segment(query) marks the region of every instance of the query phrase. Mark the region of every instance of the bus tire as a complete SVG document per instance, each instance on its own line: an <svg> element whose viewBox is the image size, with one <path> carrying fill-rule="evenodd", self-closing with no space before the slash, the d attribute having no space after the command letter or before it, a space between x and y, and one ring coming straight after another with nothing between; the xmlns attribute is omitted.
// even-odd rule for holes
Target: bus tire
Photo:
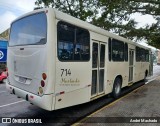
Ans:
<svg viewBox="0 0 160 126"><path fill-rule="evenodd" d="M112 93L113 98L117 99L120 95L121 91L121 86L122 82L120 78L118 77L117 77L114 82Z"/></svg>
<svg viewBox="0 0 160 126"><path fill-rule="evenodd" d="M145 71L144 82L147 82L147 79L146 79L148 75L148 70Z"/></svg>

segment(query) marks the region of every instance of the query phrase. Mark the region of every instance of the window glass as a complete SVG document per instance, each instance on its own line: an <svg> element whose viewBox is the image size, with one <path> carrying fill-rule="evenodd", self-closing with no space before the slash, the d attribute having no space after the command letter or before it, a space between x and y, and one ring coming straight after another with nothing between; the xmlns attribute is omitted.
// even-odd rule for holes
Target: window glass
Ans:
<svg viewBox="0 0 160 126"><path fill-rule="evenodd" d="M111 38L109 38L108 42L109 40L108 48L109 52L108 53L109 61L111 61Z"/></svg>
<svg viewBox="0 0 160 126"><path fill-rule="evenodd" d="M74 58L75 57L74 59L77 60L89 60L89 33L88 32L83 30L84 29L77 28L76 31L76 41L75 54Z"/></svg>
<svg viewBox="0 0 160 126"><path fill-rule="evenodd" d="M100 67L104 67L105 63L104 65L105 59L105 45L101 44L101 46L100 50L101 48L100 53Z"/></svg>
<svg viewBox="0 0 160 126"><path fill-rule="evenodd" d="M139 62L141 61L141 51L139 47L136 47L136 61Z"/></svg>
<svg viewBox="0 0 160 126"><path fill-rule="evenodd" d="M129 44L125 43L125 61L128 61L128 45Z"/></svg>
<svg viewBox="0 0 160 126"><path fill-rule="evenodd" d="M71 25L59 24L58 27L58 55L60 60L72 60L73 58L73 52L74 52L73 50L74 46L73 48L74 44L74 27L70 26Z"/></svg>
<svg viewBox="0 0 160 126"><path fill-rule="evenodd" d="M104 69L102 69L100 70L99 81L99 92L102 92L104 89Z"/></svg>
<svg viewBox="0 0 160 126"><path fill-rule="evenodd" d="M115 61L124 61L124 43L115 39L112 39L112 60Z"/></svg>
<svg viewBox="0 0 160 126"><path fill-rule="evenodd" d="M37 45L44 44L46 43L47 29L47 22L46 15L43 11L42 13L37 13L23 18L18 20L11 25L11 30L10 37L9 46L13 46L26 45Z"/></svg>
<svg viewBox="0 0 160 126"><path fill-rule="evenodd" d="M91 95L92 95L96 94L97 90L97 70L93 70L92 73L92 84Z"/></svg>
<svg viewBox="0 0 160 126"><path fill-rule="evenodd" d="M147 49L145 52L145 61L148 62L149 62L149 51Z"/></svg>
<svg viewBox="0 0 160 126"><path fill-rule="evenodd" d="M145 60L145 49L142 49L141 47L141 61L144 62Z"/></svg>
<svg viewBox="0 0 160 126"><path fill-rule="evenodd" d="M88 61L90 57L90 50L89 46L90 40L89 33L88 31L78 27L72 25L64 22L59 21L57 28L58 42L58 56L59 60L64 61Z"/></svg>
<svg viewBox="0 0 160 126"><path fill-rule="evenodd" d="M93 57L92 60L92 68L97 68L98 62L98 43L93 43L92 56Z"/></svg>

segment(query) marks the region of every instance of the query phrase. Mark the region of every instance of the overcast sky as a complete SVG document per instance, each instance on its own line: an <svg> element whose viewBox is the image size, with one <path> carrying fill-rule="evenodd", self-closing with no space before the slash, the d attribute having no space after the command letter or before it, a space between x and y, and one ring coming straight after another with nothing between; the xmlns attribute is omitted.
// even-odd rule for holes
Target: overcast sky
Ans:
<svg viewBox="0 0 160 126"><path fill-rule="evenodd" d="M35 5L34 4L36 0L0 0L0 33L1 33L10 27L10 23L15 19L20 16L28 12L32 11Z"/></svg>
<svg viewBox="0 0 160 126"><path fill-rule="evenodd" d="M28 12L32 11L35 6L35 4L34 6L36 0L0 0L0 33L1 33L10 27L10 23L15 19L20 16ZM146 25L147 23L149 24L151 24L156 21L151 17L153 16L145 15L147 16L143 16L140 14L135 14L137 15L133 15L133 19L134 17L138 23L138 27L142 27Z"/></svg>

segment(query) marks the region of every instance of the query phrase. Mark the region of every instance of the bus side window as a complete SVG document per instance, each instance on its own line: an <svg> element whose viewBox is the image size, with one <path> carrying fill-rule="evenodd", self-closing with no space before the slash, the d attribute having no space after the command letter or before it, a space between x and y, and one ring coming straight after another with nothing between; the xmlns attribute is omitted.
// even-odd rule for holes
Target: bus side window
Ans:
<svg viewBox="0 0 160 126"><path fill-rule="evenodd" d="M92 56L93 58L92 63L92 67L95 68L97 67L98 63L98 43L93 43L93 47L92 51L93 49L92 53L93 51Z"/></svg>
<svg viewBox="0 0 160 126"><path fill-rule="evenodd" d="M141 61L144 62L145 62L145 49L141 48Z"/></svg>
<svg viewBox="0 0 160 126"><path fill-rule="evenodd" d="M136 61L139 62L141 61L141 51L139 47L136 47Z"/></svg>
<svg viewBox="0 0 160 126"><path fill-rule="evenodd" d="M58 53L58 57L60 61L89 61L90 55L90 38L89 31L86 30L75 26L68 23L67 23L60 21L57 26L57 36L58 48L57 46Z"/></svg>
<svg viewBox="0 0 160 126"><path fill-rule="evenodd" d="M116 62L123 61L124 61L124 42L114 39L112 39L112 60Z"/></svg>
<svg viewBox="0 0 160 126"><path fill-rule="evenodd" d="M149 62L149 51L147 50L145 50L145 61L148 62Z"/></svg>
<svg viewBox="0 0 160 126"><path fill-rule="evenodd" d="M90 59L88 58L90 58L88 54L89 54L88 49L89 51L89 45L90 41L89 36L89 32L85 30L80 28L76 28L76 52L77 50L76 55L75 57L78 58L76 59L81 61L88 60Z"/></svg>
<svg viewBox="0 0 160 126"><path fill-rule="evenodd" d="M57 32L58 37L57 35L58 41L58 58L61 60L72 60L73 57L72 56L73 51L74 35L74 27L70 25L67 25L63 23L58 23L58 28L57 26L58 34Z"/></svg>

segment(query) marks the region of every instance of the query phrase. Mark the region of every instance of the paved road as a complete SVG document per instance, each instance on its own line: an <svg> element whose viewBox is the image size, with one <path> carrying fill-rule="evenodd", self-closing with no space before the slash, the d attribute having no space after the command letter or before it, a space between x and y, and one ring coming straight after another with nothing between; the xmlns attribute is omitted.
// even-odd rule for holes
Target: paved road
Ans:
<svg viewBox="0 0 160 126"><path fill-rule="evenodd" d="M160 76L160 65L155 65L153 68L153 76L152 76L147 79L151 80L155 78L156 77Z"/></svg>
<svg viewBox="0 0 160 126"><path fill-rule="evenodd" d="M80 122L76 124L73 125L75 126L96 126L98 122L99 124L100 122L101 126L105 125L114 126L129 126L127 125L136 126L159 126L160 120L160 99L159 95L160 83L160 76L148 84L144 85L121 98L121 99L116 100L113 104L113 102L109 105L104 106L104 107L97 111L89 115Z"/></svg>
<svg viewBox="0 0 160 126"><path fill-rule="evenodd" d="M57 125L70 124L70 122L73 122L77 120L75 119L79 119L79 117L83 116L83 117L88 114L93 112L93 111L98 109L108 103L112 102L114 100L111 98L105 98L109 96L106 96L91 102L82 105L78 105L73 107L66 108L64 109L51 112L41 109L36 106L32 105L28 102L20 98L17 98L17 96L9 94L6 90L5 88L5 84L0 84L0 117L21 117L40 118L44 118L49 117L45 120L47 121L51 121L52 122L53 120L62 122L60 123L56 123ZM152 79L158 76L160 76L160 66L154 66L154 76L148 79ZM64 117L69 119L72 120L66 123L66 119L62 119L61 117ZM51 126L54 123L50 123ZM134 86L133 87L134 89ZM61 118L58 118L59 117Z"/></svg>

